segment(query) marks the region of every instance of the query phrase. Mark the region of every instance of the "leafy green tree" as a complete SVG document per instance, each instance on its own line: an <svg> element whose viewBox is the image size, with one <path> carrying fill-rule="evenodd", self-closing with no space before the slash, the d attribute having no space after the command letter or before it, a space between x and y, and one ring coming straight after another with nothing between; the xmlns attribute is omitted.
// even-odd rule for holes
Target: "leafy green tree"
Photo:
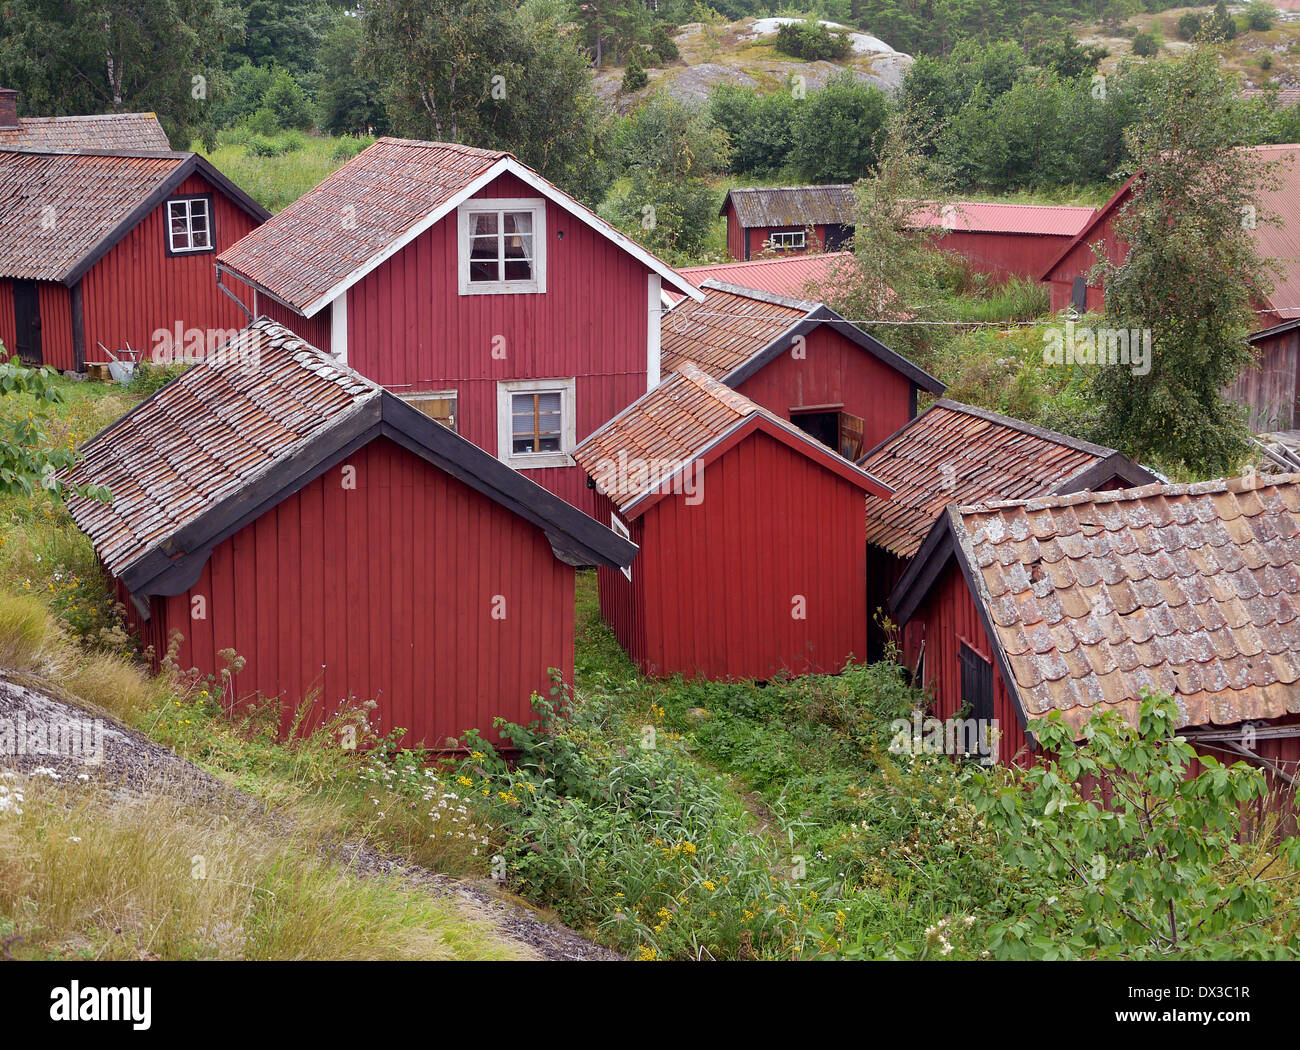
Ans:
<svg viewBox="0 0 1300 1050"><path fill-rule="evenodd" d="M224 49L237 37L241 26L239 11L220 0L9 0L0 6L0 83L18 89L26 112L51 115L127 111L154 111L174 144L184 148L202 128L211 126L210 104Z"/></svg>
<svg viewBox="0 0 1300 1050"><path fill-rule="evenodd" d="M1253 0L1246 6L1245 13L1246 23L1248 28L1253 31L1265 32L1271 29L1278 13L1274 7L1263 0Z"/></svg>
<svg viewBox="0 0 1300 1050"><path fill-rule="evenodd" d="M271 67L258 66L246 62L223 74L217 81L213 93L211 115L214 124L218 129L231 127L247 119L260 108L274 77L274 71Z"/></svg>
<svg viewBox="0 0 1300 1050"><path fill-rule="evenodd" d="M802 177L817 183L828 183L852 181L865 175L875 162L877 137L888 116L889 104L886 96L877 88L857 81L850 72L844 71L831 77L821 90L811 93L800 108L793 125L793 147L790 160Z"/></svg>
<svg viewBox="0 0 1300 1050"><path fill-rule="evenodd" d="M618 136L617 156L627 176L628 189L610 204L614 221L642 243L676 261L686 260L704 245L717 215L718 196L709 183L727 164L729 148L725 133L710 121L706 108L693 106L665 94L652 95L623 125Z"/></svg>
<svg viewBox="0 0 1300 1050"><path fill-rule="evenodd" d="M281 128L310 128L313 124L313 111L305 91L295 78L286 69L280 68L275 70L271 81L263 98L263 105L272 112Z"/></svg>
<svg viewBox="0 0 1300 1050"><path fill-rule="evenodd" d="M361 135L386 131L387 123L381 99L381 88L377 81L358 72L356 63L363 44L363 32L361 20L345 16L336 20L334 25L325 35L318 58L320 77L317 95L317 120L322 131L332 135Z"/></svg>
<svg viewBox="0 0 1300 1050"><path fill-rule="evenodd" d="M780 53L808 61L837 60L847 58L851 52L851 44L847 34L841 30L833 30L813 18L779 25L774 47Z"/></svg>
<svg viewBox="0 0 1300 1050"><path fill-rule="evenodd" d="M793 130L800 104L791 91L778 91L760 95L751 90L722 84L710 94L710 110L713 121L727 133L732 148L730 170L737 173L763 177L775 175L787 164L794 141Z"/></svg>
<svg viewBox="0 0 1300 1050"><path fill-rule="evenodd" d="M582 31L584 43L595 66L599 67L611 60L616 61L638 43L650 41L651 32L651 14L644 0L588 0L576 6L576 19Z"/></svg>
<svg viewBox="0 0 1300 1050"><path fill-rule="evenodd" d="M633 48L629 53L627 64L621 86L622 91L626 93L633 93L648 85L648 78L641 63L641 48Z"/></svg>
<svg viewBox="0 0 1300 1050"><path fill-rule="evenodd" d="M328 0L233 0L243 14L244 33L226 52L227 67L232 68L244 62L262 66L282 66L297 78L315 71L317 55L327 34L337 17L335 9Z"/></svg>
<svg viewBox="0 0 1300 1050"><path fill-rule="evenodd" d="M1253 305L1271 286L1266 261L1259 255L1254 226L1273 219L1256 211L1260 192L1277 178L1250 152L1239 150L1234 104L1235 84L1222 74L1212 53L1201 48L1187 57L1160 63L1153 75L1163 89L1148 97L1148 109L1126 133L1136 178L1132 197L1115 222L1114 235L1131 249L1124 262L1101 261L1090 276L1105 283L1108 326L1151 333L1152 359L1146 375L1118 365L1098 368L1093 384L1102 434L1136 458L1153 457L1170 466L1210 477L1233 470L1247 447L1243 408L1225 399L1223 392L1253 359L1244 337L1256 327Z"/></svg>
<svg viewBox="0 0 1300 1050"><path fill-rule="evenodd" d="M1134 36L1132 44L1133 53L1141 57L1153 57L1159 52L1159 43L1152 32L1139 32Z"/></svg>
<svg viewBox="0 0 1300 1050"><path fill-rule="evenodd" d="M1264 774L1242 762L1225 766L1209 756L1199 756L1178 732L1178 706L1167 697L1144 697L1133 726L1111 711L1091 717L1081 743L1057 712L1031 724L1049 758L1026 771L977 774L971 800L1001 838L1004 861L1019 874L1005 902L1012 915L991 925L990 945L996 957L1013 959L1252 958L1294 957L1295 949L1278 942L1271 924L1284 918L1300 888L1300 839L1290 838L1263 852L1240 843L1241 810L1266 794ZM1192 779L1186 775L1198 756L1204 771Z"/></svg>

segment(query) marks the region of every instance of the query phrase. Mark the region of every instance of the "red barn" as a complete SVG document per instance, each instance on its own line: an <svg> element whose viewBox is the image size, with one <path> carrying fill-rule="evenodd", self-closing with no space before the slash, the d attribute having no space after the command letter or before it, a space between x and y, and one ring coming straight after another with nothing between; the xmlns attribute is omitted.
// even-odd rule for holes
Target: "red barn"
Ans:
<svg viewBox="0 0 1300 1050"><path fill-rule="evenodd" d="M1271 263L1272 289L1264 301L1256 303L1258 327L1249 340L1256 353L1256 362L1224 394L1248 408L1250 425L1257 430L1286 430L1300 425L1300 348L1294 334L1300 318L1300 255L1294 241L1300 224L1300 144L1247 147L1254 158L1268 166L1278 183L1263 190L1255 215L1247 217L1252 224L1259 253ZM1060 311L1072 306L1080 312L1101 313L1104 309L1104 287L1088 277L1098 260L1092 246L1100 244L1104 258L1119 266L1127 257L1130 248L1117 237L1113 226L1132 197L1135 176L1129 179L1039 275L1050 284L1051 310Z"/></svg>
<svg viewBox="0 0 1300 1050"><path fill-rule="evenodd" d="M873 616L887 606L889 594L947 506L1027 498L1034 496L1137 486L1155 482L1158 478L1117 451L955 401L942 399L858 460L860 466L893 490L888 501L869 495L866 500L868 556L871 585L868 604ZM924 655L925 635L918 623L903 631L901 648L907 665L914 668ZM878 656L885 640L873 624L871 656Z"/></svg>
<svg viewBox="0 0 1300 1050"><path fill-rule="evenodd" d="M936 249L960 258L969 270L989 276L999 283L1011 277L1038 280L1044 270L1078 235L1095 213L1095 209L1085 207L1032 205L983 202L932 203L916 212L912 219L915 229L946 231L932 243Z"/></svg>
<svg viewBox="0 0 1300 1050"><path fill-rule="evenodd" d="M118 586L144 642L164 653L174 631L183 636L178 663L217 675L231 649L247 662L233 677L232 698L271 697L282 702L286 729L299 703L311 702L310 726L349 700L376 701L380 730L408 729L404 744L443 748L470 727L494 738L493 717L528 722L531 695L548 690L550 668L573 680L574 566L626 567L636 547L435 421L269 320L261 319L215 356L192 368L89 442L70 480L109 487L112 504L70 497L68 507Z"/></svg>
<svg viewBox="0 0 1300 1050"><path fill-rule="evenodd" d="M200 344L207 349L247 322L243 310L218 287L213 262L216 252L247 234L270 214L195 153L79 151L0 147L0 343L25 361L65 370L83 371L86 361L109 360L99 347L173 350L177 331L191 349Z"/></svg>
<svg viewBox="0 0 1300 1050"><path fill-rule="evenodd" d="M852 658L864 659L867 631L864 492L887 496L887 488L801 430L685 362L678 371L583 442L574 454L598 491L600 519L641 548L634 566L598 571L602 613L630 657L646 675L766 680L778 674L836 673Z"/></svg>
<svg viewBox="0 0 1300 1050"><path fill-rule="evenodd" d="M665 316L662 340L664 368L672 372L688 361L783 419L787 419L852 460L915 416L919 389L941 395L943 384L822 304L705 279L700 288L706 293L703 303L683 302Z"/></svg>
<svg viewBox="0 0 1300 1050"><path fill-rule="evenodd" d="M856 219L857 199L852 185L840 185L736 188L729 190L718 213L727 217L727 248L734 259L746 261L766 253L799 254L806 252L836 252L845 247L852 238Z"/></svg>
<svg viewBox="0 0 1300 1050"><path fill-rule="evenodd" d="M1300 474L1075 494L963 507L950 506L936 523L890 599L899 623L920 625L928 640L924 674L934 691L936 716L953 719L965 707L974 718L997 719L1002 760L1011 760L1031 745L1025 724L1056 710L1079 734L1094 711L1116 710L1133 719L1144 689L1170 695L1179 703L1182 732L1201 751L1229 761L1245 757L1271 771L1290 792L1300 760Z"/></svg>
<svg viewBox="0 0 1300 1050"><path fill-rule="evenodd" d="M660 380L660 289L666 284L693 298L702 294L684 278L508 154L460 145L382 138L218 258L222 270L252 285L252 312L266 313L539 483L586 509L592 500L570 455L576 443Z"/></svg>

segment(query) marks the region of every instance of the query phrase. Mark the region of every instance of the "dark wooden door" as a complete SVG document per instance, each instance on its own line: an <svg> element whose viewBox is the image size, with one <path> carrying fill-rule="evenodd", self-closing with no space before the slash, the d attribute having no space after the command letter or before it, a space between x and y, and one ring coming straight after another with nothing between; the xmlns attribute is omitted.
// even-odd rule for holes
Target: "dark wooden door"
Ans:
<svg viewBox="0 0 1300 1050"><path fill-rule="evenodd" d="M25 364L38 365L43 363L41 340L41 324L37 286L36 282L27 280L15 280L13 285L16 337L16 344L13 350Z"/></svg>

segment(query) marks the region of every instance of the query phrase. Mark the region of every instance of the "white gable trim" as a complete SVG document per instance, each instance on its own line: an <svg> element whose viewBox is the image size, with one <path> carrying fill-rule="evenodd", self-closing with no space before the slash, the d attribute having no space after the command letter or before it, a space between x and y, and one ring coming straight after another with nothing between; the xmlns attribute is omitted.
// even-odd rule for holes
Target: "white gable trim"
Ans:
<svg viewBox="0 0 1300 1050"><path fill-rule="evenodd" d="M348 322L347 295L346 290L334 300L331 307L331 315L330 352L341 364L348 365Z"/></svg>
<svg viewBox="0 0 1300 1050"><path fill-rule="evenodd" d="M652 273L647 276L647 390L652 390L659 385L661 378L661 335L662 313L662 279L658 274Z"/></svg>
<svg viewBox="0 0 1300 1050"><path fill-rule="evenodd" d="M705 294L667 265L513 158L504 157L419 221L302 310L304 316L311 318L350 287L397 253L442 219L503 174L510 173L590 227L625 250L640 262L696 301L704 301Z"/></svg>

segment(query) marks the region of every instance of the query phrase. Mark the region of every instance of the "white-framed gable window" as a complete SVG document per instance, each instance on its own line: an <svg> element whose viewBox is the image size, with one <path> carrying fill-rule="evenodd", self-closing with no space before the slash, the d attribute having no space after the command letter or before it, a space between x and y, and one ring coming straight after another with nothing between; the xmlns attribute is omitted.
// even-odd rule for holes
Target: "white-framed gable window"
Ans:
<svg viewBox="0 0 1300 1050"><path fill-rule="evenodd" d="M205 196L171 198L166 201L168 248L170 254L179 254L214 251L215 246L212 232L211 197Z"/></svg>
<svg viewBox="0 0 1300 1050"><path fill-rule="evenodd" d="M806 230L774 231L770 233L768 241L770 249L778 251L803 250L807 247Z"/></svg>
<svg viewBox="0 0 1300 1050"><path fill-rule="evenodd" d="M445 391L424 391L399 395L399 397L427 416L454 432L458 432L457 401L457 393L454 389Z"/></svg>
<svg viewBox="0 0 1300 1050"><path fill-rule="evenodd" d="M610 520L611 530L617 535L627 540L631 541L630 531L628 527L615 513L611 513ZM630 564L619 568L622 573L630 582L632 578L632 570Z"/></svg>
<svg viewBox="0 0 1300 1050"><path fill-rule="evenodd" d="M570 466L574 461L569 454L576 444L576 426L575 379L554 379L502 381L498 383L498 458L515 469L523 469Z"/></svg>
<svg viewBox="0 0 1300 1050"><path fill-rule="evenodd" d="M543 293L546 288L546 205L544 199L483 199L469 200L458 208L459 293L463 295L474 294Z"/></svg>

